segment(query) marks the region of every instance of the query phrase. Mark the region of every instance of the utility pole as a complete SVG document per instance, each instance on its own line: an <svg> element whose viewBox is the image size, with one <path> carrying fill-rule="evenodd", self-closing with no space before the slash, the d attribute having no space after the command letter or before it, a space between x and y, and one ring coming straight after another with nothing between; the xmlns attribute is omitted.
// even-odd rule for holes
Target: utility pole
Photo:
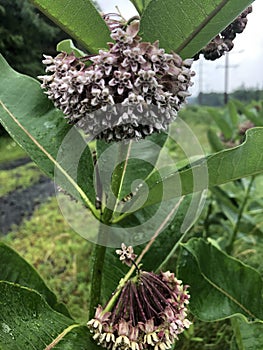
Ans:
<svg viewBox="0 0 263 350"><path fill-rule="evenodd" d="M230 65L229 62L229 52L226 52L225 55L225 64L223 65L219 65L215 68L224 68L225 72L224 79L224 104L227 104L228 102L228 98L229 80L229 69L232 68L236 68L239 66L238 64L234 65ZM240 53L244 51L243 50L239 52L236 53Z"/></svg>

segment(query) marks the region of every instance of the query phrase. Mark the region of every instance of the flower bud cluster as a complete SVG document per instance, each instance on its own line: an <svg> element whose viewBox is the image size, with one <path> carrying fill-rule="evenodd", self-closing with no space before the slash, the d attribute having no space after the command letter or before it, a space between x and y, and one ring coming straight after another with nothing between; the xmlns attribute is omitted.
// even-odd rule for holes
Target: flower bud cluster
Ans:
<svg viewBox="0 0 263 350"><path fill-rule="evenodd" d="M110 309L107 307L98 306L94 318L88 322L88 326L93 335L94 340L100 345L105 348L115 350L159 350L170 349L180 333L190 326L191 322L187 318L187 306L190 298L187 291L188 286L183 286L181 281L176 278L173 273L168 271L164 273L157 274L150 272L140 271L134 280L130 280L126 283L114 305Z"/></svg>
<svg viewBox="0 0 263 350"><path fill-rule="evenodd" d="M159 47L159 43L142 42L138 35L139 27L139 22L135 21L128 25L118 24L116 20L113 24L109 25L111 32L111 37L116 43L109 43L109 50L100 50L98 55L78 58L73 54L60 53L54 58L46 55L43 62L46 66L46 75L39 77L42 81L42 86L48 96L54 103L56 107L62 110L69 123L75 124L81 128L88 134L95 138L110 141L116 141L133 138L140 139L155 132L166 130L168 125L174 120L179 109L189 95L188 88L192 85L191 80L194 73L191 69L192 59L182 60L180 56L174 53L169 54ZM153 111L152 106L156 106Z"/></svg>
<svg viewBox="0 0 263 350"><path fill-rule="evenodd" d="M252 6L250 6L242 12L237 18L218 35L206 46L199 52L195 55L194 59L197 60L202 53L205 59L210 60L215 60L221 57L225 52L229 52L234 46L233 41L238 33L242 33L246 26L248 20L247 15L252 12Z"/></svg>

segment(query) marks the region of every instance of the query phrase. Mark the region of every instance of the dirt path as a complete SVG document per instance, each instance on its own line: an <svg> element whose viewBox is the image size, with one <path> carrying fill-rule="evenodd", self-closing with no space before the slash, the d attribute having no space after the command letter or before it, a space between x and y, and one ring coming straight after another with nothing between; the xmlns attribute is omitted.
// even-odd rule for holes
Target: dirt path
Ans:
<svg viewBox="0 0 263 350"><path fill-rule="evenodd" d="M12 225L19 225L24 218L29 218L32 214L37 205L41 204L43 202L48 198L55 194L55 187L53 182L49 179L43 176L39 179L39 182L23 190L17 190L10 193L5 196L0 197L0 235L5 234L10 231ZM18 161L16 166L10 162L11 169L26 163L19 163Z"/></svg>
<svg viewBox="0 0 263 350"><path fill-rule="evenodd" d="M26 164L32 161L31 160L31 159L27 157L23 158L22 158L9 162L0 163L0 171L3 170L11 170L15 168Z"/></svg>

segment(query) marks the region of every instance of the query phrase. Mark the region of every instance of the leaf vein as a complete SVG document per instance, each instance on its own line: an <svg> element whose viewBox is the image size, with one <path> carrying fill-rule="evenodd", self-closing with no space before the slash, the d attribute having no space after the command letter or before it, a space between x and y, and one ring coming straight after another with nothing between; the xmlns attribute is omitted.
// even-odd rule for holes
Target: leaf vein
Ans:
<svg viewBox="0 0 263 350"><path fill-rule="evenodd" d="M230 294L226 291L220 287L215 283L201 271L200 267L199 265L200 272L204 279L216 289L223 294L233 302L237 305L243 310L251 317L256 319L257 317L253 314L243 305L235 298Z"/></svg>

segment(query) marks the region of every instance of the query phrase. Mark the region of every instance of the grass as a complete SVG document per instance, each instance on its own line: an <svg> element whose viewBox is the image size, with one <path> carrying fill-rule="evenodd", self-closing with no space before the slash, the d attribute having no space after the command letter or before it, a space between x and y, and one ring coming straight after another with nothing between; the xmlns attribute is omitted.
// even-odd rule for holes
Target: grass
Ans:
<svg viewBox="0 0 263 350"><path fill-rule="evenodd" d="M26 152L17 144L14 140L7 136L0 136L0 163L2 163L12 161L17 159L22 158L27 156Z"/></svg>
<svg viewBox="0 0 263 350"><path fill-rule="evenodd" d="M4 170L0 171L0 196L4 196L13 191L19 189L21 190L33 185L33 184L37 183L42 175L42 173L34 163L28 163L28 164L21 166L15 168L10 170Z"/></svg>

